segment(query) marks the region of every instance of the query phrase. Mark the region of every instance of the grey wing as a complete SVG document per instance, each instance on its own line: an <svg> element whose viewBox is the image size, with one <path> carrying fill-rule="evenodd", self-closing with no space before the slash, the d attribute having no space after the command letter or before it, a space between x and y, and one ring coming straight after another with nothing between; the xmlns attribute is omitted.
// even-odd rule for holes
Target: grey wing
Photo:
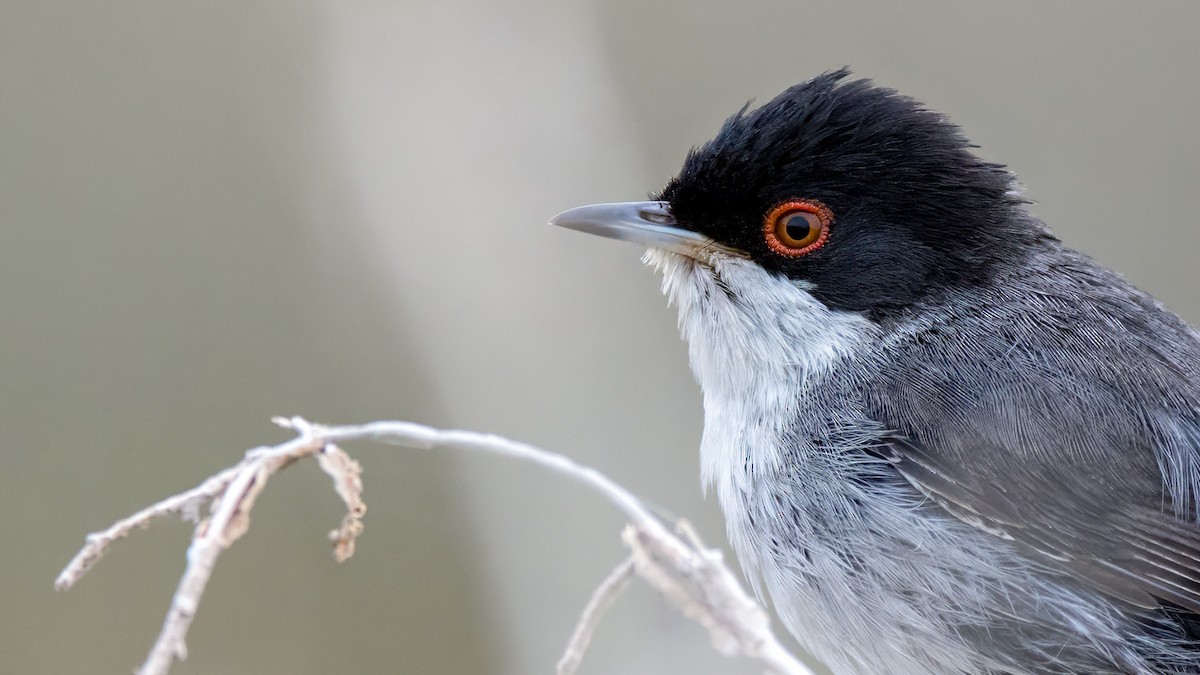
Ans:
<svg viewBox="0 0 1200 675"><path fill-rule="evenodd" d="M871 420L894 432L881 448L904 477L956 518L1006 539L1110 596L1146 609L1172 604L1200 615L1200 334L1122 278L1067 249L1053 249L1029 263L1025 272L977 289L975 298L928 309L920 326L903 332L877 351L857 390Z"/></svg>
<svg viewBox="0 0 1200 675"><path fill-rule="evenodd" d="M1142 608L1160 607L1166 602L1200 614L1200 529L1196 518L1200 473L1200 347L1188 328L1166 312L1148 312L1165 324L1137 334L1152 336L1140 343L1117 331L1101 335L1083 335L1069 322L1052 317L1035 326L990 320L983 340L920 338L891 353L864 385L870 417L891 431L881 450L907 480L954 517L1013 543L1108 595Z"/></svg>
<svg viewBox="0 0 1200 675"><path fill-rule="evenodd" d="M1193 612L1200 612L1200 532L1195 523L1181 520L1169 511L1121 501L1121 497L1112 495L1103 483L1081 488L1081 480L1068 484L1053 478L1012 472L1007 478L1024 482L1022 490L1010 490L1004 482L964 476L960 467L946 465L937 455L913 439L891 436L887 449L900 474L952 515L973 526L1026 547L1105 594L1143 609L1157 608L1165 600Z"/></svg>

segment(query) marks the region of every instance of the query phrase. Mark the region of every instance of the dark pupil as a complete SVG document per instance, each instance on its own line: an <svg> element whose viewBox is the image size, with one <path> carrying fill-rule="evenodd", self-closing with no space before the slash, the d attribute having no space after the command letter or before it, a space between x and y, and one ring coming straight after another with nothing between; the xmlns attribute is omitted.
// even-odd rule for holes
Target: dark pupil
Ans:
<svg viewBox="0 0 1200 675"><path fill-rule="evenodd" d="M789 217L785 226L787 236L797 241L801 241L808 237L811 230L811 226L808 220L801 214L796 214Z"/></svg>

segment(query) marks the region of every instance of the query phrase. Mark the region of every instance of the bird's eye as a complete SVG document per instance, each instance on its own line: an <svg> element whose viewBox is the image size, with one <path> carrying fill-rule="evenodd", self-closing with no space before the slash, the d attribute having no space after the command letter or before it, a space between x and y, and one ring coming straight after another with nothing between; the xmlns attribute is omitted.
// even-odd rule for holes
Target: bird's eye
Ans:
<svg viewBox="0 0 1200 675"><path fill-rule="evenodd" d="M766 242L772 251L782 256L797 257L813 252L823 246L827 240L833 213L826 207L818 202L803 200L790 200L779 204L766 214L764 231Z"/></svg>

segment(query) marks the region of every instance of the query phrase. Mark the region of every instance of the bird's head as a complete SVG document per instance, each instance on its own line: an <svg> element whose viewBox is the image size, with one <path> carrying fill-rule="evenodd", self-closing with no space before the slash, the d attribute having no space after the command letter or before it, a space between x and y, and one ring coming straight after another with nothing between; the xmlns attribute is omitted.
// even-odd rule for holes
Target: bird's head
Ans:
<svg viewBox="0 0 1200 675"><path fill-rule="evenodd" d="M569 228L642 243L660 251L658 263L688 264L694 273L711 275L728 266L753 265L774 280L791 282L831 311L854 312L879 322L944 292L982 283L1046 233L1024 215L1009 172L1003 166L978 159L956 125L913 100L865 80L848 80L849 71L839 70L792 87L761 107L742 110L727 120L714 139L689 153L679 174L651 201L579 207L560 214L551 222ZM758 287L760 276L728 275L717 280L725 293L749 298L756 289L737 287L741 279Z"/></svg>

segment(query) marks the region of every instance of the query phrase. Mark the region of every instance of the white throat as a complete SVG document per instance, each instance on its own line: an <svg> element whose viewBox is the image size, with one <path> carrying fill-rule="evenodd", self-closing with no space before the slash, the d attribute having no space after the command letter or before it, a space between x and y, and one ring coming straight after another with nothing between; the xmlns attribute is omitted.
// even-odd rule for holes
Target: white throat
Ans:
<svg viewBox="0 0 1200 675"><path fill-rule="evenodd" d="M805 395L811 385L873 332L874 324L861 315L831 310L809 293L810 286L767 271L750 260L716 254L703 262L665 250L649 248L642 260L663 274L662 287L670 302L678 307L680 331L688 344L691 367L704 395L705 427L701 450L702 481L705 487L714 486L724 506L734 491L745 491L751 476L779 465L784 423L800 415Z"/></svg>

